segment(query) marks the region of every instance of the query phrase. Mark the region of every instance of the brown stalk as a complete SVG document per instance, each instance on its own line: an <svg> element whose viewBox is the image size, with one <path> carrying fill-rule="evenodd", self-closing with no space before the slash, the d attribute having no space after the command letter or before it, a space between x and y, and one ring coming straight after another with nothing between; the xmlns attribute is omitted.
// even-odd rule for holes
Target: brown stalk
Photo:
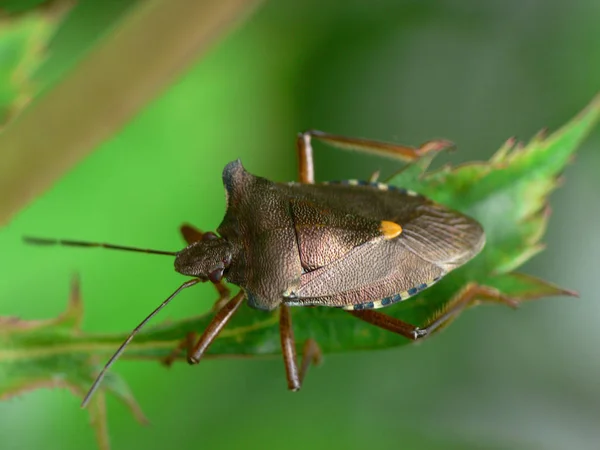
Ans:
<svg viewBox="0 0 600 450"><path fill-rule="evenodd" d="M250 12L260 0L149 0L139 4L121 21L113 31L98 43L78 66L54 87L34 102L0 134L0 226L5 225L17 211L47 189L63 174L117 131L219 38Z"/></svg>

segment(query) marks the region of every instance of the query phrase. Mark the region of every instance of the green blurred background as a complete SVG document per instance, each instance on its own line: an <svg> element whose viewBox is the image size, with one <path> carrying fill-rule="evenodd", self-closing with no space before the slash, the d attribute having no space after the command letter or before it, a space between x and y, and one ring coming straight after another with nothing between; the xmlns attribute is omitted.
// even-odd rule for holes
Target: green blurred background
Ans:
<svg viewBox="0 0 600 450"><path fill-rule="evenodd" d="M26 319L54 317L65 308L71 274L77 270L82 276L86 332L121 332L130 329L181 282L168 259L136 254L24 247L19 236L27 234L97 240L165 249L182 247L176 228L183 222L191 222L206 230L217 228L225 209L220 173L225 163L240 157L249 171L280 181L295 179L294 133L307 128L413 144L441 136L457 143L460 151L440 157L439 163L488 158L510 135L527 139L544 127L557 128L579 111L600 88L600 1L515 1L271 1L197 63L121 131L25 209L0 234L0 315L18 315ZM546 239L549 248L525 267L526 271L579 291L581 300L555 298L525 305L517 312L501 307L473 308L444 333L419 345L370 353L328 355L322 367L311 370L302 392L287 393L281 360L209 360L194 368L181 363L168 370L152 362L120 362L115 369L127 379L152 424L141 428L117 400L108 399L109 421L113 448L175 448L398 449L600 449L600 308L597 273L600 173L600 129L590 137L566 173L567 183L552 198L553 214ZM77 398L63 390L38 390L0 404L0 450L94 448L93 432ZM135 2L81 0L50 42L49 57L36 77L44 85L67 71ZM385 160L319 147L316 156L317 179L364 178L380 167L386 176L398 167ZM209 310L215 296L208 285L184 293L159 319L185 317Z"/></svg>

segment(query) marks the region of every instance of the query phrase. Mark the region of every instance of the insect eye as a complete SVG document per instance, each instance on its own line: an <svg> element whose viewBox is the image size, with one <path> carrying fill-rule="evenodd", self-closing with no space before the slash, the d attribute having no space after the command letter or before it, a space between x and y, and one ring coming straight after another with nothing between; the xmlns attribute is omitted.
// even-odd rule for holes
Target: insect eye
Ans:
<svg viewBox="0 0 600 450"><path fill-rule="evenodd" d="M208 279L214 284L220 282L223 276L224 270L224 268L217 268L209 273L208 275Z"/></svg>
<svg viewBox="0 0 600 450"><path fill-rule="evenodd" d="M207 232L203 234L202 239L203 240L205 241L218 239L218 237L215 233L211 232Z"/></svg>

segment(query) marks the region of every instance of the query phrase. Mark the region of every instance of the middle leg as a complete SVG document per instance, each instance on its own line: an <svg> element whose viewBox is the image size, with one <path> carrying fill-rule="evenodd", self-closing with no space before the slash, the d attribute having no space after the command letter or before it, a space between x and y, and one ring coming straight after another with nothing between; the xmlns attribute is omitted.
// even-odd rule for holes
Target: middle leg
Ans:
<svg viewBox="0 0 600 450"><path fill-rule="evenodd" d="M282 350L288 386L291 391L298 391L301 387L306 373L310 364L318 365L321 361L322 355L321 351L316 342L312 339L308 339L305 344L303 349L302 360L299 368L297 363L297 359L294 334L292 326L290 306L283 304L280 307L280 334Z"/></svg>

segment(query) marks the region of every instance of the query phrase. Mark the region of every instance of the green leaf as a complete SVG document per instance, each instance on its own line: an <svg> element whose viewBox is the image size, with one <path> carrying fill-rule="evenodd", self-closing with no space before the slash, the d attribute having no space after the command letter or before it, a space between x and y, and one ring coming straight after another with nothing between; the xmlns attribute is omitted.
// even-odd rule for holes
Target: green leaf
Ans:
<svg viewBox="0 0 600 450"><path fill-rule="evenodd" d="M86 393L97 373L96 356L88 343L83 343L82 351L69 352L69 347L77 347L79 338L83 337L80 327L83 311L78 280L74 279L67 310L56 319L25 321L12 317L0 317L0 400L5 400L28 391L41 388L66 388L80 398ZM127 406L140 423L146 423L146 419L134 399L127 385L116 374L112 373L104 379L104 390L116 396ZM95 430L100 449L109 449L104 400L104 392L93 398L89 408L91 423Z"/></svg>
<svg viewBox="0 0 600 450"><path fill-rule="evenodd" d="M561 129L546 138L539 134L526 145L517 145L512 141L507 142L489 161L444 167L437 171L425 172L429 159L408 167L389 181L393 184L416 190L439 202L466 213L480 221L486 231L487 245L480 255L433 286L410 300L385 309L385 313L420 326L447 307L455 295L469 283L488 286L517 302L552 295L575 295L575 293L530 276L512 272L542 249L542 239L549 217L548 196L558 185L558 178L578 146L600 118L600 95L583 112ZM4 398L40 386L63 386L80 395L88 388L101 363L116 350L127 334L105 335L86 334L79 329L82 311L76 283L69 307L58 319L43 321L24 321L8 318L0 319L0 396ZM299 348L307 338L314 338L325 353L389 347L411 343L407 339L367 324L333 308L294 308L293 313L294 330ZM243 305L209 350L207 357L234 355L276 355L281 354L277 312L267 313ZM167 356L189 332L202 332L212 319L212 313L184 320L165 323L144 330L134 339L122 357L130 359L160 359ZM106 444L104 392L115 394L131 408L139 419L144 420L125 383L112 372L104 381L101 392L93 400L91 411L100 442Z"/></svg>
<svg viewBox="0 0 600 450"><path fill-rule="evenodd" d="M39 89L33 80L34 74L46 57L45 49L48 43L68 6L65 2L52 7L9 18L5 18L0 26L0 127L14 117L28 104Z"/></svg>

